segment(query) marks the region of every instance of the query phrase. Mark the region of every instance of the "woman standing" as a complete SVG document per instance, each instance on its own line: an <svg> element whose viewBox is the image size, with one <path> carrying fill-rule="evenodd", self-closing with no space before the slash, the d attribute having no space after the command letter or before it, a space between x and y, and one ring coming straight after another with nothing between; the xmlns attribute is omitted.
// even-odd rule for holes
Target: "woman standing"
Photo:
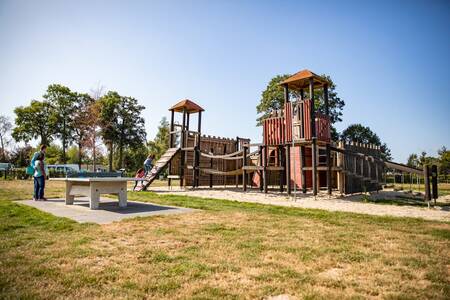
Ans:
<svg viewBox="0 0 450 300"><path fill-rule="evenodd" d="M32 173L33 177L35 177L36 171L36 167L35 167L37 159L41 157L42 159L42 167L44 171L42 174L44 174L43 181L44 179L43 186L42 195L42 200L47 200L44 196L45 180L47 173L46 175L45 169L44 162L46 150L46 145L41 145L40 147L40 151L38 151L34 153L30 163L31 167L34 169L34 173ZM33 200L41 200L36 193L34 193L33 198ZM36 183L35 185L35 192L36 190Z"/></svg>
<svg viewBox="0 0 450 300"><path fill-rule="evenodd" d="M44 157L43 155L39 155L39 157L35 160L34 169L35 167L35 172L33 176L34 178L34 189L35 201L44 201L48 199L44 198L45 180L46 176L44 162Z"/></svg>

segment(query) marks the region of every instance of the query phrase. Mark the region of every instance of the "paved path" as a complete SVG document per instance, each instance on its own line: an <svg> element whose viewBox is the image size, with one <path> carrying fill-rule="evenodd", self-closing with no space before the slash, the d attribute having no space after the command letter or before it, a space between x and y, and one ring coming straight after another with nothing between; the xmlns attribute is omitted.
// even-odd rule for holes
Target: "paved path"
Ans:
<svg viewBox="0 0 450 300"><path fill-rule="evenodd" d="M173 214L191 212L195 210L191 209L178 207L164 206L148 203L132 201L128 201L128 206L124 208L119 208L117 199L101 198L99 209L95 210L89 209L89 203L88 198L83 197L75 200L73 205L65 205L64 199L50 199L47 201L35 201L31 200L17 201L19 203L31 206L59 217L66 217L81 223L88 222L102 224L106 224L128 218Z"/></svg>
<svg viewBox="0 0 450 300"><path fill-rule="evenodd" d="M231 188L215 188L211 189L207 188L201 188L193 190L189 189L183 190L176 187L170 190L165 187L151 187L150 190L161 194L171 194L193 196L208 198L233 200L243 202L248 202L275 205L293 207L320 209L331 211L338 211L358 213L383 216L408 217L413 217L422 218L428 220L437 220L450 222L450 205L443 208L438 207L429 209L425 207L409 206L399 206L395 205L367 203L361 202L361 195L355 195L343 197L337 194L330 196L325 193L321 193L315 198L310 194L305 194L299 193L295 200L284 193L272 192L265 194L255 190L244 193L241 189ZM375 193L369 197L384 199L393 199L403 193L388 191L382 191L377 194Z"/></svg>

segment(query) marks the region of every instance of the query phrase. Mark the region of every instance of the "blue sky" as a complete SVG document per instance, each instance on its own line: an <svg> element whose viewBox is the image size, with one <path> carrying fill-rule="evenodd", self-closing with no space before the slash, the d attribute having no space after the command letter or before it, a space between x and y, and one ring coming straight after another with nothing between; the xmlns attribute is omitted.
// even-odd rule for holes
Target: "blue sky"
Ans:
<svg viewBox="0 0 450 300"><path fill-rule="evenodd" d="M353 123L368 125L388 144L396 161L405 161L409 153L424 151L434 154L443 144L450 148L450 1L287 1L10 1L0 0L0 113L13 117L13 107L28 104L31 99L39 99L50 83L61 83L79 92L88 92L100 83L108 90L116 90L121 94L137 98L146 108L144 113L148 137L152 139L162 116L169 116L167 109L181 99L189 98L204 107L203 133L229 137L242 136L261 142L261 129L255 127L256 106L270 78L278 74L293 73L306 68L320 74L329 74L337 85L338 94L346 101L343 122L337 124L338 131Z"/></svg>

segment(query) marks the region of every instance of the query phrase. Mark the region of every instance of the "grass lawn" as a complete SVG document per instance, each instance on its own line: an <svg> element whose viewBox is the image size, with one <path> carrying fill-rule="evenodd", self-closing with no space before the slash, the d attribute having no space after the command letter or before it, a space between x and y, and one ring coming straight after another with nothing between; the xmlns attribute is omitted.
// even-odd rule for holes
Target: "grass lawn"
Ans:
<svg viewBox="0 0 450 300"><path fill-rule="evenodd" d="M132 298L259 299L272 295L287 294L300 298L369 298L373 297L393 299L427 298L450 299L450 224L409 218L393 218L241 203L231 201L167 195L161 196L148 192L129 193L129 199L201 209L194 213L133 219L107 225L81 224L63 218L59 218L10 201L31 198L32 181L0 181L0 298ZM62 196L63 190L61 182L48 182L47 197Z"/></svg>
<svg viewBox="0 0 450 300"><path fill-rule="evenodd" d="M424 193L425 189L423 182L421 185L405 183L406 184L399 183L395 183L394 186L399 189L404 190L411 190L415 192L419 192ZM450 184L446 183L439 183L438 186L438 193L439 197L449 195L450 193Z"/></svg>

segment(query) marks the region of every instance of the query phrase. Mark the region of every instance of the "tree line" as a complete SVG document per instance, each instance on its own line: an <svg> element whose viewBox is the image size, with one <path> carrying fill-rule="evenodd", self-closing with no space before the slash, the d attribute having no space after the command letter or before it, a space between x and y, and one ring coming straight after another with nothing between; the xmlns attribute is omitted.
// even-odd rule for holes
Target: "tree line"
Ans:
<svg viewBox="0 0 450 300"><path fill-rule="evenodd" d="M136 98L121 95L115 91L109 91L103 94L101 87L90 94L73 91L67 87L59 84L50 84L41 100L32 100L29 105L15 108L15 127L7 117L0 116L0 133L1 155L2 161L9 161L14 163L18 166L25 166L33 149L28 143L33 140L37 140L41 144L48 144L47 156L51 163L75 163L74 158L80 167L84 163L92 163L94 171L97 164L102 165L107 163L109 171L116 169L127 168L133 170L139 168L151 150L158 156L168 148L168 138L161 137L162 132L152 141L146 142L145 119L141 116L145 107L139 104ZM10 143L7 137L9 132L16 142L25 142L25 146L9 151L5 150ZM164 117L158 130L167 131L169 126ZM102 148L106 148L107 156L103 156ZM57 145L54 141L59 141L61 146Z"/></svg>

